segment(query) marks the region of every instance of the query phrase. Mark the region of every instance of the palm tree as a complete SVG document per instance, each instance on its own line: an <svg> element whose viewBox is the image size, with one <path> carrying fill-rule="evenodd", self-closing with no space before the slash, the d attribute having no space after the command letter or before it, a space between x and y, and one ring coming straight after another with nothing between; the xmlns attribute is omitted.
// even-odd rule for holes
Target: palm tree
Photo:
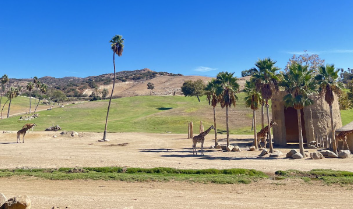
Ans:
<svg viewBox="0 0 353 209"><path fill-rule="evenodd" d="M10 113L10 109L11 103L13 98L16 98L19 94L18 89L16 88L11 87L9 91L7 93L7 95L6 95L9 101L8 109L7 118L9 118Z"/></svg>
<svg viewBox="0 0 353 209"><path fill-rule="evenodd" d="M31 97L32 99L31 91L32 91L34 87L34 83L30 82L29 82L26 87L27 89L30 93L29 95L30 99L29 114L31 114Z"/></svg>
<svg viewBox="0 0 353 209"><path fill-rule="evenodd" d="M285 89L288 94L284 96L283 100L284 100L285 107L292 107L297 110L298 125L299 137L299 141L300 153L305 157L303 144L303 140L301 118L301 110L305 107L313 104L313 100L308 97L313 94L316 90L316 86L313 75L313 70L308 70L308 66L302 66L301 64L293 63L289 67L289 71L285 74L283 79L280 84Z"/></svg>
<svg viewBox="0 0 353 209"><path fill-rule="evenodd" d="M9 81L8 77L5 73L1 78L1 87L2 91L0 99L0 108L1 106L2 98L4 93L6 89L6 88L5 84ZM1 118L2 120L2 117Z"/></svg>
<svg viewBox="0 0 353 209"><path fill-rule="evenodd" d="M208 102L209 100L209 105L212 105L213 107L214 118L214 122L215 140L215 148L218 144L217 135L216 116L216 112L215 108L217 104L218 102L219 104L219 97L217 94L217 87L216 80L213 79L213 80L208 83L205 89L206 94L207 98Z"/></svg>
<svg viewBox="0 0 353 209"><path fill-rule="evenodd" d="M228 114L228 109L232 104L235 108L237 97L235 93L238 92L239 88L239 84L237 82L237 78L232 76L235 73L221 72L217 75L216 79L217 89L216 94L220 97L219 101L221 105L222 108L226 107L226 119L227 139L227 146L229 146L229 133Z"/></svg>
<svg viewBox="0 0 353 209"><path fill-rule="evenodd" d="M329 105L330 109L331 125L332 130L331 131L333 143L333 149L336 154L337 152L337 145L335 139L335 128L333 122L332 109L332 105L334 101L334 93L339 94L340 94L341 90L343 87L342 83L338 82L338 78L339 78L338 74L339 70L335 70L335 69L334 65L330 65L328 64L325 66L323 65L319 67L319 74L315 76L315 80L318 82L319 88L319 92L322 96L324 95L325 100Z"/></svg>
<svg viewBox="0 0 353 209"><path fill-rule="evenodd" d="M41 94L41 96L47 92L47 85L43 83L40 83L39 89ZM38 102L35 109L34 113L36 113L37 108L40 102L41 98L40 99L39 97Z"/></svg>
<svg viewBox="0 0 353 209"><path fill-rule="evenodd" d="M261 104L262 99L261 96L260 92L256 89L256 86L254 81L246 81L244 92L246 93L245 101L246 107L250 107L253 111L253 116L254 134L254 145L257 150L258 147L257 141L256 122L256 111L259 107Z"/></svg>
<svg viewBox="0 0 353 209"><path fill-rule="evenodd" d="M277 61L274 61L269 58L264 58L266 59L260 60L255 64L256 66L259 70L259 72L254 74L253 77L255 84L257 88L261 93L262 98L264 99L267 111L267 119L268 125L270 128L269 107L268 101L272 98L272 93L273 95L274 91L278 91L278 83L280 79L280 75L275 72L279 70L279 68L274 66L276 62ZM272 142L271 129L269 129L268 134L268 136L270 144L270 151L272 154L273 150L273 146Z"/></svg>
<svg viewBox="0 0 353 209"><path fill-rule="evenodd" d="M116 78L115 59L115 55L116 53L119 57L122 56L124 45L124 40L121 35L116 35L110 40L111 46L112 51L113 49L113 58L114 72L114 76L113 85L109 102L107 111L105 127L103 138L102 140L98 140L103 142L106 141L107 141L106 138L107 127L108 121L109 112L111 103L112 97L114 90Z"/></svg>

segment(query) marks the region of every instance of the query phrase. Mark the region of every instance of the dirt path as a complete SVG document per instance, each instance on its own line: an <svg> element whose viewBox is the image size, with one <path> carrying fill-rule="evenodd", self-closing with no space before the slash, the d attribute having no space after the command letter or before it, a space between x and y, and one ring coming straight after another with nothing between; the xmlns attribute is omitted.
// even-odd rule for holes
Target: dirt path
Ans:
<svg viewBox="0 0 353 209"><path fill-rule="evenodd" d="M351 204L349 200L353 197L352 186L325 186L320 182L305 183L301 180L265 180L247 185L242 184L232 185L198 184L174 182L162 183L155 182L135 183L108 181L77 180L73 181L54 181L38 179L32 177L0 178L0 192L9 197L19 194L28 194L32 200L34 209L49 208L56 206L79 209L88 208L209 208L349 208ZM46 168L97 166L162 167L185 168L244 168L255 169L270 173L280 170L296 169L301 170L310 170L316 168L321 168L353 171L353 159L293 160L282 158L278 159L266 158L262 159L256 158L260 151L245 151L246 146L251 142L250 136L232 136L231 144L237 144L243 148L243 152L223 152L212 149L206 149L205 156L192 156L191 139L186 139L185 135L167 134L122 133L107 134L111 142L103 143L96 142L102 137L102 133L79 133L79 138L52 132L27 132L24 144L16 144L16 133L4 133L0 132L0 168L17 168L21 167ZM212 136L208 136L205 143L205 147L213 146ZM289 149L280 149L285 154Z"/></svg>
<svg viewBox="0 0 353 209"><path fill-rule="evenodd" d="M248 185L241 184L233 185L200 184L182 183L177 182L161 183L152 182L142 183L131 183L112 181L94 181L90 180L60 181L41 180L30 178L23 179L13 178L0 178L1 192L8 197L18 194L27 194L32 201L32 209L47 209L54 207L77 209L102 208L106 209L131 208L137 209L138 208L350 208L351 204L349 200L352 198L352 187L328 186L320 185L316 183L310 184L292 180L288 180L276 181L266 180Z"/></svg>

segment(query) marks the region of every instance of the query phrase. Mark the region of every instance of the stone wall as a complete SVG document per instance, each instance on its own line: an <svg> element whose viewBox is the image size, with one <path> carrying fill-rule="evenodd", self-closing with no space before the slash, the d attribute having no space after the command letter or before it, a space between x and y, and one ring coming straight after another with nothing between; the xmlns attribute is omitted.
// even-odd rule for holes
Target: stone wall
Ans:
<svg viewBox="0 0 353 209"><path fill-rule="evenodd" d="M316 140L316 136L324 136L328 135L331 136L331 132L330 111L329 106L324 99L316 95L311 97L314 100L314 104L310 106L304 108L303 112L304 112L305 127L306 133L307 142L314 141ZM287 94L282 91L273 97L272 102L272 113L273 119L278 125L273 128L273 140L275 145L285 146L287 142L286 139L286 133L284 107L283 97ZM337 129L342 127L341 117L338 102L338 98L335 94L335 100L332 107L333 111L334 125L336 130Z"/></svg>

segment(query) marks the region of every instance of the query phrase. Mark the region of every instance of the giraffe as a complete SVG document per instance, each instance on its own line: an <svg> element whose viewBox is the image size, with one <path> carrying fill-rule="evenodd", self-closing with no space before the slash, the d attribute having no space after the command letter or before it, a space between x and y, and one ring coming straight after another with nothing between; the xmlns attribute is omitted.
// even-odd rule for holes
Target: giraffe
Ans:
<svg viewBox="0 0 353 209"><path fill-rule="evenodd" d="M203 150L203 146L205 138L205 136L209 133L211 129L214 129L214 126L213 125L205 131L196 136L193 137L193 156L195 151L197 156L196 144L199 142L201 142L201 151L202 155L204 155Z"/></svg>
<svg viewBox="0 0 353 209"><path fill-rule="evenodd" d="M267 144L266 138L268 134L268 126L265 127L258 132L257 135L258 144L260 147L261 148L266 148L266 144ZM276 122L272 121L271 120L270 127L271 128L273 127L271 126L276 126L277 124ZM261 146L260 141L264 144L264 147Z"/></svg>
<svg viewBox="0 0 353 209"><path fill-rule="evenodd" d="M20 141L20 136L22 133L23 137L23 144L24 142L24 138L27 131L28 130L33 127L37 125L35 123L33 124L25 124L22 129L17 132L17 143L21 142Z"/></svg>
<svg viewBox="0 0 353 209"><path fill-rule="evenodd" d="M343 141L343 150L344 148L344 144L348 145L347 146L348 151L349 149L349 147L347 141L347 137L348 135L353 133L353 130L348 130L350 131L342 131L338 133L335 137L336 142L336 146L338 145L338 141L341 140Z"/></svg>

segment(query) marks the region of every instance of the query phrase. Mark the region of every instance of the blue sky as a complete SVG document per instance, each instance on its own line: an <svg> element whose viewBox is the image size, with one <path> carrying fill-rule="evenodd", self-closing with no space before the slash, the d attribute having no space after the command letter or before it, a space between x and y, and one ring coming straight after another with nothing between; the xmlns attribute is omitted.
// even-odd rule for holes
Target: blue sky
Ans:
<svg viewBox="0 0 353 209"><path fill-rule="evenodd" d="M353 12L353 0L272 0L262 1L212 0L160 0L140 1L136 0L114 1L103 0L99 1L81 0L40 0L26 1L0 0L0 75L7 74L12 78L24 78L49 76L58 77L72 76L83 77L113 72L112 56L109 41L115 34L121 34L126 41L123 56L116 58L117 71L147 68L156 71L164 71L189 75L215 76L220 71L234 72L238 78L242 70L250 69L257 60L269 57L277 61L277 66L283 69L291 56L295 53L300 53L307 49L309 53L316 53L328 63L344 69L353 68Z"/></svg>

